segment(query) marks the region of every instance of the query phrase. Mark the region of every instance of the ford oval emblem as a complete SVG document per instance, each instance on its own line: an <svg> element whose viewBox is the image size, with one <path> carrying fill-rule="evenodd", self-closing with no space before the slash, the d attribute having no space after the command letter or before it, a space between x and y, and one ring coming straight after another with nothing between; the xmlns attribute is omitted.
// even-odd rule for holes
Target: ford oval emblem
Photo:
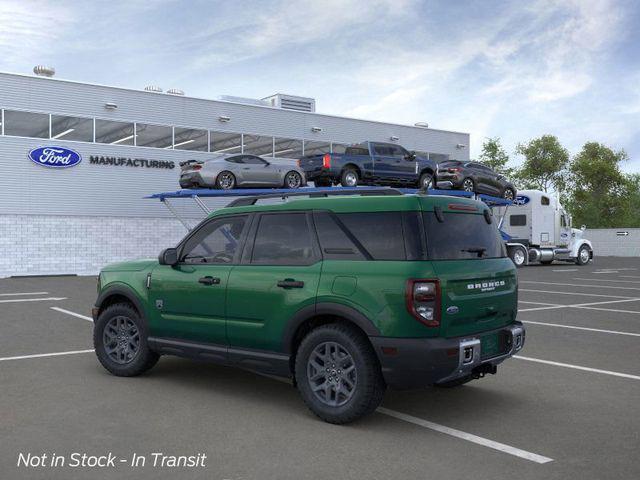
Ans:
<svg viewBox="0 0 640 480"><path fill-rule="evenodd" d="M524 205L528 203L529 203L530 199L528 196L524 195L517 195L515 200L514 203L516 205Z"/></svg>
<svg viewBox="0 0 640 480"><path fill-rule="evenodd" d="M75 151L67 148L54 146L48 146L46 147L39 147L31 150L28 154L29 159L35 163L42 166L54 168L68 168L79 164L82 160L81 155Z"/></svg>
<svg viewBox="0 0 640 480"><path fill-rule="evenodd" d="M447 314L456 314L459 312L459 308L456 306L449 306L446 310Z"/></svg>

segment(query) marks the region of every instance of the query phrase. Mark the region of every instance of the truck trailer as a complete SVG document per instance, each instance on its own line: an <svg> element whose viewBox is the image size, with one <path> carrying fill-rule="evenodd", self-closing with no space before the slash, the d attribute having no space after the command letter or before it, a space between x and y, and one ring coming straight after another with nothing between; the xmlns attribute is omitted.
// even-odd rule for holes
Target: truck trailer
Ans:
<svg viewBox="0 0 640 480"><path fill-rule="evenodd" d="M512 205L508 206L493 206L494 213L499 219L499 226L505 237L508 254L516 266L520 267L532 263L550 264L555 260L575 263L579 265L585 265L593 259L593 248L591 242L583 237L586 227L572 228L572 220L570 216L555 197L545 192L537 190L524 190L519 192Z"/></svg>

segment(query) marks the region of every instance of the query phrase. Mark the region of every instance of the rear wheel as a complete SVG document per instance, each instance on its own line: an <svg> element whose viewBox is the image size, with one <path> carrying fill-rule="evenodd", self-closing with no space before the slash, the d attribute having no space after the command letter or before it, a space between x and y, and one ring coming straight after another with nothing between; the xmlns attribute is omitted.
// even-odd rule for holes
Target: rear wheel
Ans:
<svg viewBox="0 0 640 480"><path fill-rule="evenodd" d="M234 188L236 184L236 178L230 171L224 171L217 175L216 184L217 188L224 190L228 190Z"/></svg>
<svg viewBox="0 0 640 480"><path fill-rule="evenodd" d="M292 189L296 189L300 187L302 183L302 177L297 171L291 171L286 174L284 183L286 188Z"/></svg>
<svg viewBox="0 0 640 480"><path fill-rule="evenodd" d="M472 178L465 178L462 183L462 190L465 191L470 192L474 192L475 190L475 184Z"/></svg>
<svg viewBox="0 0 640 480"><path fill-rule="evenodd" d="M358 185L359 177L358 173L355 169L351 168L347 168L342 172L341 179L341 185L344 187L355 187Z"/></svg>
<svg viewBox="0 0 640 480"><path fill-rule="evenodd" d="M507 200L514 200L515 196L515 193L513 189L509 187L506 187L503 193L503 198Z"/></svg>
<svg viewBox="0 0 640 480"><path fill-rule="evenodd" d="M109 306L100 314L94 326L94 346L96 354L103 367L116 376L136 376L148 370L154 366L159 358L158 354L150 350L147 341L148 332L144 321L129 303L118 303Z"/></svg>
<svg viewBox="0 0 640 480"><path fill-rule="evenodd" d="M584 245L579 248L578 254L576 258L576 264L581 265L585 265L589 262L591 258L590 251L589 247L586 245Z"/></svg>
<svg viewBox="0 0 640 480"><path fill-rule="evenodd" d="M386 388L376 356L367 338L359 331L353 327L339 324L330 324L313 329L303 340L297 352L295 366L295 375L298 388L305 403L312 412L324 421L335 424L343 424L351 422L371 413L380 405Z"/></svg>

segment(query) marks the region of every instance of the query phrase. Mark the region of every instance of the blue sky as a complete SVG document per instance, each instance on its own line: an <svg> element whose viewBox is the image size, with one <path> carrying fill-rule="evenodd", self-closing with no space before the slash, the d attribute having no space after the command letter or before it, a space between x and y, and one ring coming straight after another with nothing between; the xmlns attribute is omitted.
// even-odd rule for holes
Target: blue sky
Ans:
<svg viewBox="0 0 640 480"><path fill-rule="evenodd" d="M516 144L546 133L554 134L575 154L585 141L595 140L628 152L631 160L623 166L626 171L640 172L640 28L640 3L632 0L498 1L330 0L300 1L112 1L96 2L0 0L0 70L28 74L36 63L56 66L58 78L137 88L150 84L184 89L188 95L213 98L223 95L262 97L279 92L315 97L319 112L409 124L424 120L432 127L472 133L471 156L477 155L485 136L499 136L511 154Z"/></svg>

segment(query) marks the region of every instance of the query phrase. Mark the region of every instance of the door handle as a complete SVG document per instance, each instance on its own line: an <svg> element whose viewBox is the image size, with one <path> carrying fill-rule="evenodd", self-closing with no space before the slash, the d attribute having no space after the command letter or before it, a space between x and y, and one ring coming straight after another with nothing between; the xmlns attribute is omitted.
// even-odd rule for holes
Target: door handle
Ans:
<svg viewBox="0 0 640 480"><path fill-rule="evenodd" d="M293 279L286 279L277 282L277 286L283 288L287 289L292 288L303 288L304 286L304 282L302 281L297 281Z"/></svg>
<svg viewBox="0 0 640 480"><path fill-rule="evenodd" d="M199 279L198 282L205 285L215 285L220 284L220 278L210 276L206 276Z"/></svg>

